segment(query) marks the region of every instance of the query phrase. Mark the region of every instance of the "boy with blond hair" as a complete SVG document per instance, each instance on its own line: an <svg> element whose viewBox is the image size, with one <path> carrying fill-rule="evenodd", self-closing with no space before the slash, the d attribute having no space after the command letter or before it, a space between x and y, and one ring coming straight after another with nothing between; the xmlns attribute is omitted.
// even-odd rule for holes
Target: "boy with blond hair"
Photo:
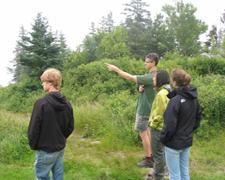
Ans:
<svg viewBox="0 0 225 180"><path fill-rule="evenodd" d="M60 88L62 80L61 74L59 70L52 68L46 69L40 77L44 91L48 93L45 97L39 99L35 102L28 129L28 134L29 144L32 150L36 150L35 168L35 172L37 179L50 179L49 174L51 170L52 172L53 179L58 180L63 180L64 169L63 166L64 153L64 149L66 145L66 140L73 131L74 129L74 123L73 110L71 105L67 99L60 92Z"/></svg>

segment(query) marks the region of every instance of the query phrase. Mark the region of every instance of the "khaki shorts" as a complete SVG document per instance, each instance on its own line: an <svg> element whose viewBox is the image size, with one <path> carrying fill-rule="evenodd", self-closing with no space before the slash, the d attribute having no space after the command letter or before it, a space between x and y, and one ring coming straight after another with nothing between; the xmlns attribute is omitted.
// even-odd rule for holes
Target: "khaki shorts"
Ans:
<svg viewBox="0 0 225 180"><path fill-rule="evenodd" d="M148 129L149 119L148 117L139 115L140 114L136 114L135 124L134 128L136 131L141 132L146 131Z"/></svg>

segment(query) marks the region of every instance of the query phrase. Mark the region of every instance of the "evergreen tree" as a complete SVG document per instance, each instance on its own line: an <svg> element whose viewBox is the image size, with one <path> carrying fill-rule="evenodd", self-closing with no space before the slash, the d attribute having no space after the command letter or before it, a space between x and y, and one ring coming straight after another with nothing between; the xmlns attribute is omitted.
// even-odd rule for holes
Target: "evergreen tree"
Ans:
<svg viewBox="0 0 225 180"><path fill-rule="evenodd" d="M141 23L145 26L146 25L151 21L150 16L150 12L146 9L149 5L141 0L131 0L131 2L130 3L126 3L125 6L123 14L126 15L126 20L125 25L128 25L129 28L129 22L136 22Z"/></svg>
<svg viewBox="0 0 225 180"><path fill-rule="evenodd" d="M60 69L62 68L63 53L64 53L66 48L65 43L65 42L62 36L61 35L61 39L57 39L57 38L49 29L48 20L44 17L39 13L38 13L34 23L32 26L32 32L31 32L27 35L23 36L21 41L18 41L18 44L17 48L21 50L17 52L17 56L16 58L18 62L18 66L21 65L25 67L24 71L27 75L31 77L38 78L46 68L53 67Z"/></svg>
<svg viewBox="0 0 225 180"><path fill-rule="evenodd" d="M99 48L101 41L104 36L105 33L100 31L96 32L98 33L87 35L84 40L82 46L82 52L83 56L81 56L85 59L81 60L85 63L88 63L97 59L99 54Z"/></svg>
<svg viewBox="0 0 225 180"><path fill-rule="evenodd" d="M217 41L218 47L216 52L213 53L216 54L216 53L222 56L223 57L225 57L225 9L224 12L223 11L221 18L220 16L220 21L222 25L218 31L217 37Z"/></svg>
<svg viewBox="0 0 225 180"><path fill-rule="evenodd" d="M213 54L216 53L219 47L218 36L217 31L217 27L214 25L213 25L211 30L210 30L208 35L207 35L208 37L208 39L205 43L206 49L207 51L205 52L209 52Z"/></svg>
<svg viewBox="0 0 225 180"><path fill-rule="evenodd" d="M100 25L101 25L100 30L104 32L112 32L114 28L114 23L112 13L111 11L107 16L108 17L104 17L103 15Z"/></svg>
<svg viewBox="0 0 225 180"><path fill-rule="evenodd" d="M219 44L222 44L224 40L225 34L225 9L224 12L223 11L221 18L220 16L220 21L222 24L221 28L218 30L218 40Z"/></svg>
<svg viewBox="0 0 225 180"><path fill-rule="evenodd" d="M96 31L95 23L93 22L91 22L91 26L89 30L90 30L90 33L88 34L94 35L95 34L97 30Z"/></svg>
<svg viewBox="0 0 225 180"><path fill-rule="evenodd" d="M224 12L223 11L221 18L220 16L220 20L223 25L223 27L221 28L223 31L224 34L225 32L225 9Z"/></svg>
<svg viewBox="0 0 225 180"><path fill-rule="evenodd" d="M152 22L150 17L150 13L147 9L148 5L144 2L141 0L131 0L130 4L125 4L125 8L123 13L126 17L124 25L126 28L128 32L128 37L127 41L129 49L130 49L132 54L137 58L143 58L146 54L148 52L147 39L148 28L150 27Z"/></svg>
<svg viewBox="0 0 225 180"><path fill-rule="evenodd" d="M19 45L22 44L26 44L27 36L26 32L23 26L22 26L20 30L19 37L19 41L18 39L17 44L14 51L15 55L15 57L12 61L13 65L13 68L9 68L9 70L13 75L13 81L15 81L16 82L21 80L24 73L25 74L27 72L27 68L20 63L20 57L21 55L26 53L24 48L21 48L23 47Z"/></svg>

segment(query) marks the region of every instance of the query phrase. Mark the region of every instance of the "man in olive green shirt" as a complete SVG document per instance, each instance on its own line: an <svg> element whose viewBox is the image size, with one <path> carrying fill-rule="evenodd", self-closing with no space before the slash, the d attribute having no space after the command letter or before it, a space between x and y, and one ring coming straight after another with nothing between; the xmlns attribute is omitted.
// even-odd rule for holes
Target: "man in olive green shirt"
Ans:
<svg viewBox="0 0 225 180"><path fill-rule="evenodd" d="M144 159L139 163L138 162L138 166L143 167L153 167L153 159L152 155L151 144L150 131L148 127L150 110L151 110L151 105L154 98L155 93L153 89L153 78L155 77L156 73L156 67L158 63L159 59L157 54L155 53L149 53L145 58L145 63L144 61L145 66L149 71L150 72L144 75L132 75L120 69L116 66L111 64L107 64L107 67L109 71L113 71L123 78L136 83L139 87L140 96L139 96L137 104L136 116L135 125L135 130L137 130L142 140L143 145L144 149L145 155Z"/></svg>

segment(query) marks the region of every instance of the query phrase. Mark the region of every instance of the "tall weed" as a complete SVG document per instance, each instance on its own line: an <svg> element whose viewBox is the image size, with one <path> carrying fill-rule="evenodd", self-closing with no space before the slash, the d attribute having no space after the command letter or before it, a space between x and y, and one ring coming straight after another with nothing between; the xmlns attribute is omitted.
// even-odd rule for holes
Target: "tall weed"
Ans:
<svg viewBox="0 0 225 180"><path fill-rule="evenodd" d="M18 117L13 115L8 112L1 110L0 113L0 162L3 163L9 163L21 160L24 160L25 157L30 155L31 154L31 150L29 149L27 137L27 116L21 116L25 118L26 119L18 119Z"/></svg>

